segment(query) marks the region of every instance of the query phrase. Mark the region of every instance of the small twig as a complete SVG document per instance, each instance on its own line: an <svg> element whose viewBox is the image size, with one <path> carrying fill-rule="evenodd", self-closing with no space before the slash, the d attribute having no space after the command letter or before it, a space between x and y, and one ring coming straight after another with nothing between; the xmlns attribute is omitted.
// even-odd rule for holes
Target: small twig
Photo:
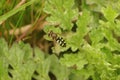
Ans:
<svg viewBox="0 0 120 80"><path fill-rule="evenodd" d="M4 21L1 21L0 24L1 25Z"/></svg>
<svg viewBox="0 0 120 80"><path fill-rule="evenodd" d="M21 40L27 35L31 33L35 30L42 30L44 26L46 23L45 19L47 16L48 15L44 15L38 19L35 25L31 25L33 26L30 28L22 34L21 34L17 40L16 39L17 43L20 39Z"/></svg>
<svg viewBox="0 0 120 80"><path fill-rule="evenodd" d="M16 28L18 29L14 30L15 29L9 30L9 35L19 35L20 33L24 33L33 26L30 24L25 26L24 26L20 28ZM4 35L5 34L6 35L8 31L5 31Z"/></svg>
<svg viewBox="0 0 120 80"><path fill-rule="evenodd" d="M26 2L26 0L21 0L16 6L15 8L19 8L20 6Z"/></svg>

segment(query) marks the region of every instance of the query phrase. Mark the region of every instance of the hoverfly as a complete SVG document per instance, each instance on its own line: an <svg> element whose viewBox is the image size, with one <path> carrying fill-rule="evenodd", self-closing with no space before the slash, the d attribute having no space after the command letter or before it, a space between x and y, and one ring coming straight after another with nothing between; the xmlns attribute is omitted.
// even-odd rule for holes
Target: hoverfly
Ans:
<svg viewBox="0 0 120 80"><path fill-rule="evenodd" d="M50 37L60 45L60 46L65 47L66 47L66 45L65 40L61 37L60 37L55 33L52 31L51 30L48 34L49 38Z"/></svg>

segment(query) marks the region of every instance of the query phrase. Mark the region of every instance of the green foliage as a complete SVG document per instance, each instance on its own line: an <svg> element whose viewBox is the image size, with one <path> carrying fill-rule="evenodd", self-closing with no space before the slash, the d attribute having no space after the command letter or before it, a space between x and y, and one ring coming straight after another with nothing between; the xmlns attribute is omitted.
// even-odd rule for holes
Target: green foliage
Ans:
<svg viewBox="0 0 120 80"><path fill-rule="evenodd" d="M65 66L69 67L72 73L70 80L86 80L90 79L95 80L118 80L120 79L120 75L119 71L120 67L120 45L119 41L120 33L119 27L120 28L119 14L119 10L117 6L120 1L118 0L114 1L110 0L109 1L101 0L103 1L93 0L80 0L82 1L76 0L76 3L71 2L74 0L69 1L61 0L60 2L56 0L46 0L46 5L44 11L49 14L51 15L47 19L47 21L51 23L55 28L51 29L52 31L56 30L56 28L54 24L59 24L58 28L61 30L61 34L65 39L67 44L66 48L63 48L59 46L54 46L53 51L53 53L61 54L61 52L65 54L62 56L64 57L60 58L60 63ZM75 25L71 25L71 20L72 22L73 18L74 18L78 19L73 23ZM69 7L65 7L64 11L63 9L64 5L67 5L66 2L70 3ZM79 12L76 10L81 10L82 14L83 15L79 15ZM45 32L47 29L50 30L50 27L45 27ZM66 9L66 15L62 13L63 10L63 13ZM74 32L72 28L76 29ZM74 8L73 5L77 5ZM69 14L73 14L74 15L69 15ZM64 23L64 29L63 26L62 26ZM72 13L75 12L75 14Z"/></svg>
<svg viewBox="0 0 120 80"><path fill-rule="evenodd" d="M105 17L108 21L114 22L114 20L118 15L118 14L115 10L111 9L113 8L108 6L107 8L103 8L103 10L102 11ZM109 14L108 15L108 13L109 13Z"/></svg>
<svg viewBox="0 0 120 80"><path fill-rule="evenodd" d="M59 0L48 0L45 2L45 6L44 11L49 14L52 15L52 17L51 15L48 19L47 17L48 22L49 22L54 25L55 24L61 24L59 25L61 29L62 28L64 30L71 30L73 25L71 22L72 20L78 16L77 12L78 14L78 10L74 7L74 0L67 1L63 0L57 1Z"/></svg>
<svg viewBox="0 0 120 80"><path fill-rule="evenodd" d="M30 80L34 79L39 80L119 80L120 78L120 15L120 0L68 0L45 0L43 4L41 3L43 2L37 3L33 6L37 6L34 10L37 12L38 6L38 5L42 5L42 6L38 11L40 15L43 8L44 14L48 14L46 19L48 24L44 27L44 31L46 34L44 37L46 40L53 41L55 45L52 47L50 47L52 51L52 55L47 54L41 51L39 48L35 47L34 49L30 47L30 45L22 43L24 42L15 43L10 47L8 47L8 46L4 39L0 38L0 80ZM23 10L28 6L34 3L35 1L36 0L31 0L23 5L16 9L13 9L7 13L1 16L0 17L0 22L5 20L17 13ZM60 46L53 40L48 35L50 31L52 31L57 34L58 37L63 37L66 43L66 47L62 47ZM2 4L0 4L0 9L1 9L4 2L3 0L2 0ZM21 15L17 24L22 20ZM4 13L1 10L0 15ZM54 53L58 55L54 55L54 54Z"/></svg>
<svg viewBox="0 0 120 80"><path fill-rule="evenodd" d="M1 16L0 17L0 22L5 20L18 12L25 9L25 7L29 6L30 5L34 2L36 1L34 0L32 0L27 3L21 6L20 7L20 8L15 9L17 8L15 8L9 12Z"/></svg>
<svg viewBox="0 0 120 80"><path fill-rule="evenodd" d="M51 55L51 57L49 54L48 58L42 51L41 52L39 48L35 48L34 53L34 57L32 53L32 48L27 44L23 44L21 41L18 45L17 43L13 44L13 45L9 50L7 44L4 39L0 39L0 44L1 42L0 49L0 80L32 80L30 79L34 78L38 80L50 80L49 72L50 72L55 75L56 79L59 80L68 80L69 76L68 78L69 73L70 73L68 69L60 64L58 59L55 55Z"/></svg>

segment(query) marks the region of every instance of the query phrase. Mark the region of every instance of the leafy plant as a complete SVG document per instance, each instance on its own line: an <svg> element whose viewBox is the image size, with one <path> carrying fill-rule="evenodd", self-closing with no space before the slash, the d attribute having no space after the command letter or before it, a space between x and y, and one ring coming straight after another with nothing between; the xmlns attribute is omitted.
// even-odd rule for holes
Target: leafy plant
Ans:
<svg viewBox="0 0 120 80"><path fill-rule="evenodd" d="M32 47L28 44L24 43L20 41L17 43L14 42L11 46L11 40L10 45L2 38L0 40L0 80L119 80L120 78L120 20L119 15L120 0L98 0L68 0L70 1L64 0L45 0L39 1L31 0L17 8L15 8L5 14L0 10L0 23L6 20L10 20L10 23L14 21L11 21L13 19L13 15L17 15L18 19L15 23L15 30L17 26L24 25L24 19L23 23L19 23L22 21L23 13L31 13L32 15L29 14L28 16L32 16L34 22L30 24L34 26L30 29L29 35L32 35L36 37L30 38L33 43L39 43L35 41L39 38L36 38L37 32L38 32L36 27L39 26L41 30L38 37L44 36L45 40L42 38L41 43L46 44L44 43L47 39L47 46L45 46L46 52L41 51L38 47ZM63 37L66 43L66 47L63 47L57 44L59 38ZM53 31L57 39L55 40L49 36L49 31ZM0 9L2 8L3 9L7 7L2 6L5 2L2 0L2 3L0 5ZM32 7L28 9L27 8L28 12L24 10L28 5L32 5ZM4 31L2 31L4 24L1 28L2 35L4 35ZM5 26L8 27L9 22L6 21ZM21 11L21 14L15 14ZM24 36L27 32L21 35ZM12 41L14 39L10 36ZM44 35L43 31L47 34ZM45 16L43 19L43 13ZM31 9L33 11L28 11ZM42 31L43 25L44 29ZM27 21L30 22L30 20ZM40 10L39 8L40 5Z"/></svg>
<svg viewBox="0 0 120 80"><path fill-rule="evenodd" d="M64 3L69 2L67 1L61 0L61 3L58 5L57 2L57 0L48 0L48 2L46 2L47 8L45 5L45 12L51 15L51 16L47 18L48 22L49 22L52 24L59 23L59 24L58 28L61 30L61 34L66 40L67 46L65 49L63 48L58 49L58 46L56 46L52 49L54 49L54 53L61 54L60 52L64 53L63 57L61 58L60 59L61 64L62 64L68 67L72 67L76 69L73 70L73 74L75 75L79 75L79 79L75 79L78 80L80 79L85 80L89 79L98 80L119 80L120 78L119 70L120 66L118 58L119 60L120 58L120 52L119 36L120 36L118 27L119 23L119 19L115 18L119 16L119 10L118 10L114 7L110 5L110 4L114 5L118 2L119 3L120 1L116 1L116 2L112 3L112 1L108 1L109 4L104 4L103 2L107 3L106 2L106 1L101 2L96 0L92 1L85 0L81 0L82 6L81 4L81 9L82 15L79 15L78 9L79 9L79 6L77 6L78 8L72 6L74 6L75 5L74 0L72 0L74 4L68 6L70 6L71 7L64 9L63 13L66 10L67 13L66 12L66 16L58 14L60 13L62 9L59 9L58 6L60 6L60 8L63 8ZM69 14L73 14L71 13L75 12L74 16L77 17L76 20L77 18L76 22L72 23L72 18L67 19L69 15L69 17L73 17L72 15L70 16ZM49 26L50 27L46 27L45 30L47 32L49 31L51 27ZM66 18L69 22L64 21L63 17L64 18ZM76 30L74 31L73 32L72 28L75 28L76 26ZM70 8L70 11L68 13L67 10ZM62 34L62 33L66 32L66 35ZM67 26L63 27L62 26L63 24ZM73 78L71 78L71 80L76 80ZM57 29L56 28L52 30L54 31ZM96 5L94 6L92 8L92 5ZM77 0L76 1L79 3L79 1ZM74 24L75 25L72 25L70 24ZM59 20L62 19L62 21ZM53 25L54 27L56 26L54 25ZM63 4L63 5L59 5L62 4Z"/></svg>
<svg viewBox="0 0 120 80"><path fill-rule="evenodd" d="M9 50L7 44L4 39L0 39L0 44L1 42L0 48L0 52L1 50L0 55L1 55L0 60L1 65L0 68L0 79L3 80L30 80L34 78L34 79L41 80L39 79L44 80L50 80L50 76L49 75L50 73L55 75L55 78L58 80L65 80L69 78L68 76L70 72L69 71L67 68L61 65L60 64L57 57L54 55L49 56L51 55L48 56L48 57L44 55L44 54L39 48L35 48L34 53L34 57L32 53L32 49L28 44L24 44L21 42L18 44L13 44L13 45ZM4 44L4 48L3 46Z"/></svg>

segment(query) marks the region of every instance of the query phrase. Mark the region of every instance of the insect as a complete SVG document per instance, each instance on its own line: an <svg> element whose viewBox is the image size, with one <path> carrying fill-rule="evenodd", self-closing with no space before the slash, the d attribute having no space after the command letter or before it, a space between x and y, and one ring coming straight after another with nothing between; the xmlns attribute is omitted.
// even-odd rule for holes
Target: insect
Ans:
<svg viewBox="0 0 120 80"><path fill-rule="evenodd" d="M66 45L65 40L61 37L60 37L55 33L52 31L51 30L48 34L49 38L50 37L60 45L60 46L65 47L66 47Z"/></svg>

